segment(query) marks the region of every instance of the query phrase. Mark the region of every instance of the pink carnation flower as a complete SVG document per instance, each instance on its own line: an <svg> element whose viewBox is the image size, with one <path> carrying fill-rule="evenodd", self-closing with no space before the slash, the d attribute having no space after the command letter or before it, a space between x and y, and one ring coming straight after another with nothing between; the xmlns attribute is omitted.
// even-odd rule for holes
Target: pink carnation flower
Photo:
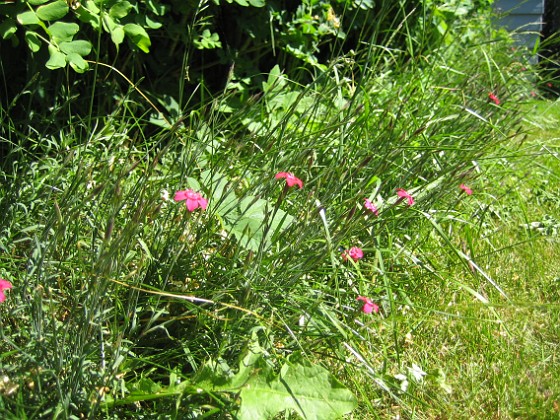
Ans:
<svg viewBox="0 0 560 420"><path fill-rule="evenodd" d="M286 179L286 184L290 187L297 185L300 189L304 186L302 180L296 177L291 173L287 172L280 172L275 175L276 180L277 179L282 179L282 178Z"/></svg>
<svg viewBox="0 0 560 420"><path fill-rule="evenodd" d="M8 281L3 279L0 279L0 302L4 302L6 298L4 291L12 288L12 284Z"/></svg>
<svg viewBox="0 0 560 420"><path fill-rule="evenodd" d="M459 188L463 190L467 195L472 195L473 191L466 185L464 184L460 184Z"/></svg>
<svg viewBox="0 0 560 420"><path fill-rule="evenodd" d="M365 208L371 211L372 212L377 216L379 216L379 212L377 208L369 199L365 198L365 205L364 203Z"/></svg>
<svg viewBox="0 0 560 420"><path fill-rule="evenodd" d="M412 196L405 190L401 188L397 190L397 194L401 199L406 198L409 206L411 206L414 204L414 200Z"/></svg>
<svg viewBox="0 0 560 420"><path fill-rule="evenodd" d="M198 208L207 209L208 201L204 198L203 198L201 194L192 190L188 189L189 190L181 190L176 192L174 198L176 202L185 200L187 209L191 212Z"/></svg>
<svg viewBox="0 0 560 420"><path fill-rule="evenodd" d="M487 97L497 105L500 105L500 100L494 93L490 92Z"/></svg>
<svg viewBox="0 0 560 420"><path fill-rule="evenodd" d="M342 257L345 262L349 258L350 258L356 262L360 259L362 259L364 255L363 251L361 248L357 247L353 247L348 250L346 250L342 253Z"/></svg>
<svg viewBox="0 0 560 420"><path fill-rule="evenodd" d="M369 314L373 312L378 313L379 311L379 306L372 301L367 297L361 296L357 296L356 300L364 302L362 309L361 309L363 313Z"/></svg>

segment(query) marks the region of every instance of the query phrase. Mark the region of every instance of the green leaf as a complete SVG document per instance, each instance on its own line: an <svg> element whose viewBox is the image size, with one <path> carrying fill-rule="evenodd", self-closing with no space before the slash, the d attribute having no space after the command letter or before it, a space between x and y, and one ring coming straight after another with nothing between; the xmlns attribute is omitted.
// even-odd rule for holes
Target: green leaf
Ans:
<svg viewBox="0 0 560 420"><path fill-rule="evenodd" d="M35 25L40 23L39 19L34 11L27 11L17 15L17 21L22 25Z"/></svg>
<svg viewBox="0 0 560 420"><path fill-rule="evenodd" d="M48 2L50 0L29 0L26 2L33 6L37 6Z"/></svg>
<svg viewBox="0 0 560 420"><path fill-rule="evenodd" d="M58 43L71 41L73 37L79 30L79 26L75 23L59 22L55 22L47 28L48 32L54 41Z"/></svg>
<svg viewBox="0 0 560 420"><path fill-rule="evenodd" d="M149 47L151 46L151 42L149 36L145 30L140 26L136 24L126 24L124 27L124 32L137 47L144 52L147 53L149 52Z"/></svg>
<svg viewBox="0 0 560 420"><path fill-rule="evenodd" d="M133 6L132 5L132 4L127 1L120 1L112 6L109 11L109 15L113 18L117 18L118 19L126 17Z"/></svg>
<svg viewBox="0 0 560 420"><path fill-rule="evenodd" d="M149 28L150 29L158 29L162 27L162 25L160 22L153 20L147 15L143 17L145 18L145 26Z"/></svg>
<svg viewBox="0 0 560 420"><path fill-rule="evenodd" d="M237 416L240 420L271 419L286 410L293 410L306 419L338 419L351 412L358 405L355 396L341 384L324 368L304 360L285 363L280 370L280 374L276 375L264 356L264 352L258 341L257 330L254 330L250 342L239 363L239 370L234 376L228 366L215 361L206 364L197 373L194 379L195 385L209 392L238 392L242 402Z"/></svg>
<svg viewBox="0 0 560 420"><path fill-rule="evenodd" d="M111 39L116 46L118 47L123 41L125 36L125 33L122 25L117 25L110 31L111 37Z"/></svg>
<svg viewBox="0 0 560 420"><path fill-rule="evenodd" d="M72 68L78 73L82 73L86 71L89 67L87 62L84 60L82 56L76 53L71 53L66 56L66 59Z"/></svg>
<svg viewBox="0 0 560 420"><path fill-rule="evenodd" d="M17 30L17 25L16 23L13 19L7 18L1 23L0 24L0 37L3 39L8 39L10 38L15 34Z"/></svg>
<svg viewBox="0 0 560 420"><path fill-rule="evenodd" d="M28 30L25 34L25 40L29 48L32 52L38 52L40 49L41 45L41 41L37 33L33 31Z"/></svg>
<svg viewBox="0 0 560 420"><path fill-rule="evenodd" d="M58 0L43 6L38 7L36 11L37 16L41 19L45 21L52 21L59 20L67 14L69 10L68 4L62 0Z"/></svg>
<svg viewBox="0 0 560 420"><path fill-rule="evenodd" d="M76 10L75 13L77 17L81 22L88 23L94 30L98 31L100 27L101 23L101 18L99 14L99 10L92 1L85 3L94 7L81 7Z"/></svg>
<svg viewBox="0 0 560 420"><path fill-rule="evenodd" d="M146 5L148 9L149 10L155 14L159 16L163 16L166 12L166 10L169 6L164 5L157 1L150 0L146 0Z"/></svg>
<svg viewBox="0 0 560 420"><path fill-rule="evenodd" d="M69 42L61 42L59 45L60 50L65 53L69 55L70 54L77 54L83 57L87 55L91 52L92 45L89 41L81 40L77 40Z"/></svg>
<svg viewBox="0 0 560 420"><path fill-rule="evenodd" d="M50 57L48 61L47 61L45 65L47 68L52 70L60 68L64 68L66 65L66 55L56 49L57 48L49 44L48 49Z"/></svg>
<svg viewBox="0 0 560 420"><path fill-rule="evenodd" d="M354 395L337 381L327 370L320 366L305 362L301 364L286 364L282 367L280 377L271 381L262 374L252 376L240 392L241 404L238 416L240 420L262 419L271 418L286 410L293 410L306 419L338 419L351 412L357 405L357 401Z"/></svg>

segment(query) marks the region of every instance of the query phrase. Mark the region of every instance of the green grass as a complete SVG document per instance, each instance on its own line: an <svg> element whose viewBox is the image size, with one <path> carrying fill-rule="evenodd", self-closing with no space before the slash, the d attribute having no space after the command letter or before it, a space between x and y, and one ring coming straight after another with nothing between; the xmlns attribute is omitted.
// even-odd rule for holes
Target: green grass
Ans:
<svg viewBox="0 0 560 420"><path fill-rule="evenodd" d="M542 101L519 104L533 87L530 72L520 73L521 57L512 56L508 39L498 38L482 24L491 42L472 42L457 29L458 42L436 44L430 51L402 21L391 35L408 39L407 50L374 48L370 43L334 62L320 77L303 86L275 68L263 76L259 94L250 98L228 85L223 95L184 115L173 128L152 125L144 98L128 91L119 103L97 115L74 115L73 98L62 91L53 125L16 121L2 108L2 138L6 143L1 175L5 188L0 193L0 275L15 285L0 308L1 414L7 418L150 418L271 418L289 402L295 412L308 402L322 417L385 418L399 414L403 418L467 418L554 417L558 410L557 362L559 270L558 255L559 104ZM174 192L190 188L208 198L208 209L191 211L173 200ZM380 305L380 313L362 314L357 296L367 296ZM303 188L289 187L274 175L288 170L303 180ZM354 246L362 247L365 257L356 263L342 260L342 252ZM395 194L399 187L413 193L416 203L410 207ZM380 209L379 218L363 208L364 198L372 199ZM489 91L501 97L500 107L488 100ZM458 188L465 182L475 191L470 197ZM523 142L519 129L529 132Z"/></svg>
<svg viewBox="0 0 560 420"><path fill-rule="evenodd" d="M560 413L560 387L557 380L560 370L559 324L560 264L558 257L560 250L558 185L560 140L558 131L560 104L543 101L524 106L525 126L529 131L524 143L507 145L497 151L497 163L489 160L488 167L473 186L472 209L493 205L495 213L486 226L475 225L455 226L457 240L469 250L469 255L503 290L509 298L503 298L484 278L475 275L471 282L479 293L491 301L487 305L457 289L452 281L463 282L467 274L456 266L440 271L441 283L426 278L430 290L421 290L414 296L415 307L404 316L401 331L411 333L403 343L402 372L415 363L428 373L421 384L412 384L410 393L404 398L410 405L414 418L556 418ZM543 221L548 217L556 223L551 230L542 232L524 227L527 223Z"/></svg>

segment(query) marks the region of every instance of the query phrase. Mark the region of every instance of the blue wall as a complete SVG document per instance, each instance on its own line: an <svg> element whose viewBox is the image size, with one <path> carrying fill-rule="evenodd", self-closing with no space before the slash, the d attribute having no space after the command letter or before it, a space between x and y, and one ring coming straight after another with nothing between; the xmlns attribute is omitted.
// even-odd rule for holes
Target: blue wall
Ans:
<svg viewBox="0 0 560 420"><path fill-rule="evenodd" d="M498 25L505 27L507 29L516 33L515 37L521 44L526 46L532 50L540 35L542 28L542 19L544 12L544 0L496 0L494 3L494 9L498 16Z"/></svg>

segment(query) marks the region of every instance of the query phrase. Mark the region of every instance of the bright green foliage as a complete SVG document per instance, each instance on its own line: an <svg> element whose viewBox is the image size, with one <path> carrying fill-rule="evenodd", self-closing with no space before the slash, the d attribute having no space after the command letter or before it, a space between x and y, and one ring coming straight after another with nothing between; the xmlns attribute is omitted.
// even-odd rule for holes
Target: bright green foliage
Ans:
<svg viewBox="0 0 560 420"><path fill-rule="evenodd" d="M118 48L126 38L141 51L148 53L151 45L151 41L146 29L158 29L162 24L152 19L147 15L139 17L139 3L117 0L106 1L96 0L86 0L82 3L57 0L50 2L41 1L29 2L18 0L14 6L0 8L0 13L7 17L0 27L1 36L6 39L18 40L14 36L17 32L16 20L25 29L25 39L31 51L35 53L39 51L43 43L47 43L50 58L46 64L47 68L52 69L62 68L68 64L77 72L81 73L88 69L88 65L84 58L91 53L93 40L80 40L78 44L61 48L59 41L78 42L72 38L81 31L83 33L85 28L77 23L89 25L95 31L103 31L108 33L114 45ZM147 2L146 7L154 13L158 14L164 13L165 7L153 2ZM74 17L74 22L67 22L69 16ZM37 33L41 28L45 32L41 34Z"/></svg>
<svg viewBox="0 0 560 420"><path fill-rule="evenodd" d="M241 420L269 419L283 412L294 412L306 419L337 419L350 412L358 405L355 396L343 386L324 368L304 360L297 362L287 362L282 365L279 374L275 374L270 364L266 359L266 351L260 347L255 332L245 352L240 358L238 370L235 374L225 362L217 363L209 360L197 373L192 381L182 379L174 373L170 373L169 386L155 382L149 378L143 378L136 382L128 384L126 395L119 399L107 398L104 404L105 408L144 401L168 398L174 398L178 401L189 394L198 395L204 393L209 394L238 395L241 401L237 417Z"/></svg>

